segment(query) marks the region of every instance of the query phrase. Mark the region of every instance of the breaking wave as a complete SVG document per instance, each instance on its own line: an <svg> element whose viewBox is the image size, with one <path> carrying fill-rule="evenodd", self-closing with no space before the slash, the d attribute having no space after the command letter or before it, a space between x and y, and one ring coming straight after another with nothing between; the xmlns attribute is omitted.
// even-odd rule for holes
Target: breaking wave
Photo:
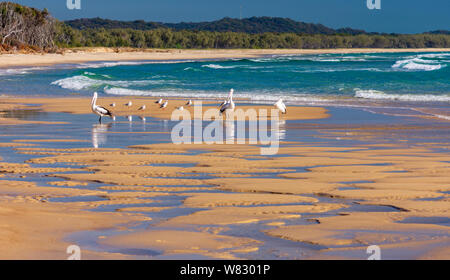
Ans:
<svg viewBox="0 0 450 280"><path fill-rule="evenodd" d="M403 94L388 94L381 91L373 90L355 90L355 97L358 98L377 100L397 100L402 101L423 102L450 102L450 95L433 95Z"/></svg>

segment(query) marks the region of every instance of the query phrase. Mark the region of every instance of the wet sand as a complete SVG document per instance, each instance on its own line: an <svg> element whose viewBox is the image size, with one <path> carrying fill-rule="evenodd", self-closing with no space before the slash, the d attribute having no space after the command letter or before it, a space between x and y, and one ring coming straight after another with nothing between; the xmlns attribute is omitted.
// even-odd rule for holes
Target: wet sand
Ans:
<svg viewBox="0 0 450 280"><path fill-rule="evenodd" d="M65 249L68 244L79 244L83 250L83 258L176 258L181 255L223 259L258 258L322 259L335 258L367 258L365 251L368 245L379 245L385 258L447 259L450 230L446 219L450 219L450 157L448 151L436 151L448 147L449 138L446 142L386 143L375 140L392 137L392 131L367 126L359 128L360 133L349 134L347 129L323 129L313 135L327 138L346 137L352 144L340 144L331 140L325 145L291 137L282 143L277 155L261 156L258 145L187 145L176 145L169 143L131 144L126 147L102 148L96 149L73 135L65 140L47 135L28 138L12 136L0 146L24 158L23 162L9 162L4 157L0 163L0 190L2 227L6 229L0 236L0 243L4 245L0 258L36 259L45 258L66 259ZM39 104L44 112L67 112L75 116L89 113L89 99L7 99L0 99L0 104L11 109L24 110L23 104ZM298 107L289 111L287 121L325 121L333 115L324 108ZM150 109L146 114L153 119L167 119L169 114ZM290 244L285 247L273 247L271 238ZM9 118L7 125L24 126L20 119ZM138 104L153 101L149 99L132 99ZM118 115L137 114L136 109L131 112L118 111ZM46 184L34 176L45 175ZM292 249L298 249L301 253L297 255Z"/></svg>
<svg viewBox="0 0 450 280"><path fill-rule="evenodd" d="M146 50L134 49L98 48L82 48L78 49L69 49L60 54L0 54L0 67L25 66L31 66L78 63L89 62L153 60L157 61L180 60L218 59L237 58L252 58L270 55L286 55L309 54L331 54L336 53L340 54L353 53L375 53L379 52L388 53L411 52L446 52L450 51L449 49L440 49L436 48L422 49L271 49L255 50L251 49L213 50L186 50L164 49L150 49Z"/></svg>

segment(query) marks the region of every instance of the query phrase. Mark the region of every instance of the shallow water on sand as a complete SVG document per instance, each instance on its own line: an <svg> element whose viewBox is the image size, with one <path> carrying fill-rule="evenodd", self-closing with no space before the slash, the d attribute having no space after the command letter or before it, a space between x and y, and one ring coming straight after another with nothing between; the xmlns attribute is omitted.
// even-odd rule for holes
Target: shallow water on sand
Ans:
<svg viewBox="0 0 450 280"><path fill-rule="evenodd" d="M439 143L448 143L450 139L448 127L450 123L432 119L426 119L388 114L350 107L328 107L330 118L321 120L299 121L289 121L283 122L278 133L283 136L282 141L298 143L315 146L346 147L375 144L401 144L405 146L428 142ZM20 140L26 143L41 139L70 140L54 142L37 142L39 148L63 149L82 148L126 148L132 145L163 143L170 142L170 133L176 122L151 118L147 118L145 122L137 118L130 122L125 118L119 118L115 121L105 120L103 124L98 124L94 115L74 115L63 113L44 113L37 111L31 111L25 114L9 113L11 117L30 120L66 122L65 124L42 124L5 126L1 126L0 143L8 143ZM252 224L230 226L225 233L233 236L250 237L264 242L258 252L240 253L236 256L252 259L271 259L275 258L286 259L304 258L310 256L323 247L271 237L261 231L272 227L263 222ZM182 202L187 196L178 196L176 191L172 195L156 198L157 201L149 203L123 204L100 206L91 210L110 212L123 207L172 207L168 209L152 213L140 212L153 220L145 222L135 229L149 228L154 224L174 217L187 215L203 209L184 207ZM154 258L158 259L176 257L163 255L157 250L147 250L134 248L119 250L109 248L94 241L100 236L108 236L118 234L113 230L104 230L74 233L66 239L90 250L130 254L138 258ZM20 150L9 148L0 148L0 154L5 162L22 163L30 159L42 157L42 155L21 154ZM394 212L400 210L387 206L358 205L356 200L349 200L350 208L345 209L346 212ZM45 176L48 174L34 174L21 179L10 175L0 178L0 180L10 179L37 182L39 186L49 186L49 183L60 179ZM332 215L337 215L339 211L332 211L324 214L316 214L300 213L306 217L295 219L288 219L284 222L288 225L313 223L314 218ZM75 197L65 198L52 198L48 201L61 203L103 201L104 197L93 196ZM370 137L351 137L361 129L371 131L389 128L392 124L403 129L394 130ZM406 223L422 222L448 224L448 220L422 220L418 218L402 221ZM67 164L31 164L32 166L47 167L73 167ZM101 186L111 185L89 182L83 189L97 189ZM315 197L322 202L335 202L344 203L343 200L320 197ZM276 178L278 173L254 175L258 177ZM358 257L367 255L348 251L346 257ZM192 259L205 257L194 255L180 255L178 256ZM353 190L351 185L358 182L344 182L350 186L346 190ZM200 180L209 178L199 174ZM207 190L207 192L225 192L217 190ZM295 172L306 172L304 167ZM405 256L405 253L397 252L398 256ZM179 166L189 168L189 164ZM192 153L196 153L194 146ZM181 193L190 192L185 190Z"/></svg>

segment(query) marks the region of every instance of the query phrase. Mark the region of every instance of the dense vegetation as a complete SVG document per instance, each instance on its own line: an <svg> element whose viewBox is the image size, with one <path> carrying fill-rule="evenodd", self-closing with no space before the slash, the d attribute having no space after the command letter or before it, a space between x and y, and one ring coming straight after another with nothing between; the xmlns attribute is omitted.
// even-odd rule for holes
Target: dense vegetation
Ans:
<svg viewBox="0 0 450 280"><path fill-rule="evenodd" d="M92 29L76 30L62 24L59 32L57 44L62 47L92 47L96 46L115 47L154 48L303 48L307 49L318 48L436 48L450 47L450 36L443 34L390 35L368 35L364 34L356 35L315 35L288 33L271 33L255 34L228 32L190 31L185 30L179 31L163 28L152 30L114 29Z"/></svg>
<svg viewBox="0 0 450 280"><path fill-rule="evenodd" d="M226 18L219 21L207 23L189 23L171 24L150 23L142 21L125 22L97 19L73 21L69 23L60 22L52 18L46 10L42 11L3 1L0 5L0 37L2 45L17 46L33 46L45 50L56 50L56 47L62 48L73 47L123 47L146 48L293 48L425 48L450 47L450 36L447 31L440 31L423 34L408 35L390 34L368 34L361 31L350 29L333 30L322 25L301 23L286 19L262 17L239 20Z"/></svg>
<svg viewBox="0 0 450 280"><path fill-rule="evenodd" d="M54 42L53 38L55 31L55 20L49 14L47 10L40 11L35 9L8 2L0 2L0 36L2 45L24 46L34 46L43 49L52 49L54 46Z"/></svg>

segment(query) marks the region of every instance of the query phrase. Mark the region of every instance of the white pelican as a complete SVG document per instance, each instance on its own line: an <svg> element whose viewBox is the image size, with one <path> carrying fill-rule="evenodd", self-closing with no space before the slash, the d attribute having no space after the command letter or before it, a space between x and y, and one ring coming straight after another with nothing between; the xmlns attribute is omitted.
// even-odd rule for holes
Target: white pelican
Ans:
<svg viewBox="0 0 450 280"><path fill-rule="evenodd" d="M101 120L103 116L108 116L113 117L111 112L107 109L103 107L96 105L96 103L98 96L97 92L94 92L94 95L92 99L91 104L92 111L96 114L100 116L99 121L100 124L101 122Z"/></svg>
<svg viewBox="0 0 450 280"><path fill-rule="evenodd" d="M158 104L162 104L163 103L163 99L162 98L160 99L154 103Z"/></svg>
<svg viewBox="0 0 450 280"><path fill-rule="evenodd" d="M146 105L144 105L142 106L137 110L145 110L146 109Z"/></svg>
<svg viewBox="0 0 450 280"><path fill-rule="evenodd" d="M231 89L228 97L227 101L221 106L220 111L222 113L228 110L234 110L235 108L235 104L233 100L233 97L234 89Z"/></svg>
<svg viewBox="0 0 450 280"><path fill-rule="evenodd" d="M287 112L287 110L286 106L281 98L273 105L276 107L283 113L281 114L286 114Z"/></svg>
<svg viewBox="0 0 450 280"><path fill-rule="evenodd" d="M130 100L129 102L125 104L125 106L130 107L132 106L132 102Z"/></svg>
<svg viewBox="0 0 450 280"><path fill-rule="evenodd" d="M186 104L187 106L191 106L192 104L192 100L189 100Z"/></svg>
<svg viewBox="0 0 450 280"><path fill-rule="evenodd" d="M227 104L227 100L225 100L218 106L220 107L225 106L223 105Z"/></svg>
<svg viewBox="0 0 450 280"><path fill-rule="evenodd" d="M162 104L161 104L160 108L164 108L163 109L167 107L168 105L168 101L166 101Z"/></svg>

